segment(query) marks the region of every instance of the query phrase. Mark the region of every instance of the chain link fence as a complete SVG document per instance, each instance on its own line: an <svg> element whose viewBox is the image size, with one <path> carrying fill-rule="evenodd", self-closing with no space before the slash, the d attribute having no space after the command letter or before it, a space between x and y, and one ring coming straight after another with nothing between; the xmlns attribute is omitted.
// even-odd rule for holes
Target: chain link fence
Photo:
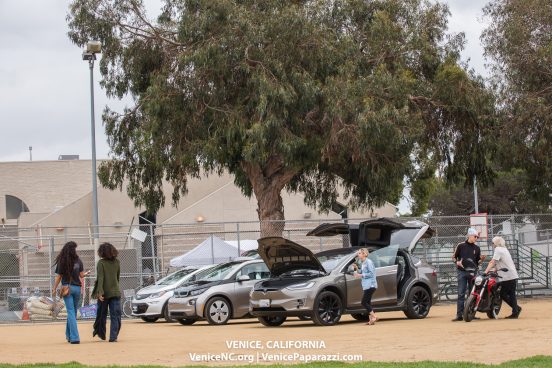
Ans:
<svg viewBox="0 0 552 368"><path fill-rule="evenodd" d="M21 320L26 300L31 296L50 296L55 276L54 267L56 256L67 241L75 241L78 245L77 251L90 275L84 279L82 305L91 304L91 291L95 276L96 249L98 244L105 242L112 243L119 251L119 259L121 263L121 288L128 295L143 287L154 283L160 278L176 270L170 260L180 259L179 265L206 265L234 259L249 250L256 249L256 240L261 237L261 228L264 234L281 235L308 248L315 253L324 250L349 246L349 236L314 237L305 235L311 230L321 224L320 220L287 220L283 222L253 222L173 224L152 224L101 226L96 233L91 227L21 228L7 226L0 228L0 322L15 322ZM483 255L492 256L491 238L497 235L505 237L518 266L523 281L520 289L543 290L550 287L550 259L552 247L552 214L534 215L499 215L478 219L478 228L482 234L479 242ZM451 258L455 245L465 240L466 229L474 224L474 218L469 216L451 216L447 217L402 218L401 220L420 220L429 224L435 231L434 236L419 243L413 254L436 266L444 300L448 289L453 290L456 282L456 273ZM366 219L348 219L348 223L359 223ZM323 222L343 222L337 218Z"/></svg>

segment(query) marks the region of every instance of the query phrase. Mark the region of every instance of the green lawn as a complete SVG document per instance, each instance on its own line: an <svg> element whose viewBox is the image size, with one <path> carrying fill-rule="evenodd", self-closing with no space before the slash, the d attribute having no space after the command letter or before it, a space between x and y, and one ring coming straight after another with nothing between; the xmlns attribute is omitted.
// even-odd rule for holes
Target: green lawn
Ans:
<svg viewBox="0 0 552 368"><path fill-rule="evenodd" d="M373 362L351 363L351 364L335 362L325 363L317 363L290 365L250 365L232 366L231 368L314 368L322 367L323 368L346 368L350 367L359 368L422 368L481 368L487 367L498 368L545 368L552 367L552 356L537 356L530 358L508 362L498 365L491 365L467 363L434 362L430 361L409 363L381 363ZM93 366L78 364L80 363L54 364L43 363L41 364L26 364L20 365L0 364L0 368L49 368L53 367L68 368L84 368L93 367L98 368L99 366ZM163 368L165 367L151 365L129 366L116 366L114 365L109 368L121 368L125 367L140 368ZM192 367L199 368L208 366L202 366L196 365L194 366L185 366L190 368Z"/></svg>

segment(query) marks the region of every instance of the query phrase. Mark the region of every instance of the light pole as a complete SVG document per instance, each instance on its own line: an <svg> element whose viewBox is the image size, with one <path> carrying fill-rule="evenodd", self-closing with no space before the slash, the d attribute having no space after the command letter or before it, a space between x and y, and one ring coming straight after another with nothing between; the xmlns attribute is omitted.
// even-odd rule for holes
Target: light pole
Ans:
<svg viewBox="0 0 552 368"><path fill-rule="evenodd" d="M93 75L93 68L97 53L101 53L101 43L98 41L89 41L86 45L85 50L82 55L83 60L88 61L90 73L90 90L91 112L91 136L92 158L92 198L93 220L93 227L92 232L93 236L95 264L97 264L98 260L97 249L99 245L99 240L98 227L99 223L98 216L97 189L97 178L96 155L95 132L94 96Z"/></svg>

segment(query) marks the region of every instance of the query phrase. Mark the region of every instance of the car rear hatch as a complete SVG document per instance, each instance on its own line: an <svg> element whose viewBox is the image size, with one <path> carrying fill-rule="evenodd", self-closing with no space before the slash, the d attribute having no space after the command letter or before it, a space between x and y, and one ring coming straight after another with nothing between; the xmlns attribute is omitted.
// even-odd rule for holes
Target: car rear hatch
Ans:
<svg viewBox="0 0 552 368"><path fill-rule="evenodd" d="M259 247L258 248L259 254L269 269L273 276L279 276L286 272L298 270L312 270L321 272L325 274L326 270L310 250L290 240L280 237L266 237L258 240Z"/></svg>
<svg viewBox="0 0 552 368"><path fill-rule="evenodd" d="M351 224L345 223L339 222L341 223L324 223L318 226L314 229L310 231L305 235L310 236L326 237L340 235L349 235L349 244L345 245L344 243L344 247L352 246L356 246L358 243L358 236L359 224Z"/></svg>
<svg viewBox="0 0 552 368"><path fill-rule="evenodd" d="M401 248L412 252L420 239L432 237L435 232L428 225L420 221L415 221L401 222L397 220L388 218L378 218L365 221L359 224L359 246L368 247L384 247L390 245L397 245Z"/></svg>

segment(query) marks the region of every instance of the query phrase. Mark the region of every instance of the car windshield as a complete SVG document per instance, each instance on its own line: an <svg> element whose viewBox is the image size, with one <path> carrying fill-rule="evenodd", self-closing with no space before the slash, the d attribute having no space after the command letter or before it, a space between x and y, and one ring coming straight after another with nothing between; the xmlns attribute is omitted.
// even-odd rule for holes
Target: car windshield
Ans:
<svg viewBox="0 0 552 368"><path fill-rule="evenodd" d="M192 269L187 269L185 270L180 270L173 273L165 277L157 282L158 285L171 285L180 282L183 278L191 273L192 272L196 270Z"/></svg>
<svg viewBox="0 0 552 368"><path fill-rule="evenodd" d="M204 271L198 274L196 279L198 280L211 282L214 281L220 281L224 279L228 274L232 272L239 263L224 263Z"/></svg>
<svg viewBox="0 0 552 368"><path fill-rule="evenodd" d="M348 253L341 253L325 255L316 255L316 257L322 265L327 272L331 272L341 261L344 257L348 256L352 251Z"/></svg>

